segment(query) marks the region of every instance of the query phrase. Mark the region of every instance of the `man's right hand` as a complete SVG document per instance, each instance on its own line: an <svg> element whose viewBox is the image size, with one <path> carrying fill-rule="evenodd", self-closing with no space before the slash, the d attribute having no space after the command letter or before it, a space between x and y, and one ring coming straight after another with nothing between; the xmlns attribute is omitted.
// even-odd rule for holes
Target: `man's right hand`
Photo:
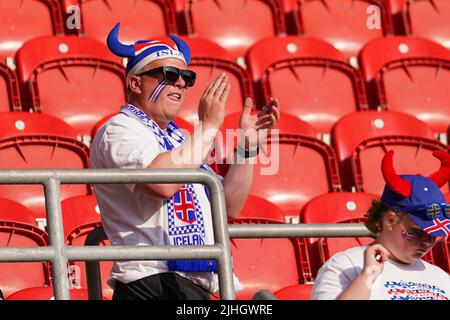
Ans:
<svg viewBox="0 0 450 320"><path fill-rule="evenodd" d="M205 91L200 101L199 107L198 111L199 119L204 125L209 125L215 128L220 129L223 123L224 119L226 103L230 92L230 85L228 77L223 72L219 77L212 81Z"/></svg>

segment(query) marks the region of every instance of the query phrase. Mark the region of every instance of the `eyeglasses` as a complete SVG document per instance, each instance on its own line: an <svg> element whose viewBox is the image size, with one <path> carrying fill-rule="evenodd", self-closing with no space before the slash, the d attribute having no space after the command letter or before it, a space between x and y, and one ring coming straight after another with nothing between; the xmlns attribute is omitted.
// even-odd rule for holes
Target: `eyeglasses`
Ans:
<svg viewBox="0 0 450 320"><path fill-rule="evenodd" d="M187 87L192 87L195 83L196 77L196 73L191 70L185 70L181 69L171 66L164 66L153 69L149 70L137 75L140 76L151 75L161 73L163 74L165 80L173 86L178 80L180 75L185 82Z"/></svg>
<svg viewBox="0 0 450 320"><path fill-rule="evenodd" d="M448 203L432 203L434 204L429 204L416 206L412 207L407 210L408 213L414 214L422 217L422 218L431 220L440 217L444 217L448 219L450 218L450 204Z"/></svg>

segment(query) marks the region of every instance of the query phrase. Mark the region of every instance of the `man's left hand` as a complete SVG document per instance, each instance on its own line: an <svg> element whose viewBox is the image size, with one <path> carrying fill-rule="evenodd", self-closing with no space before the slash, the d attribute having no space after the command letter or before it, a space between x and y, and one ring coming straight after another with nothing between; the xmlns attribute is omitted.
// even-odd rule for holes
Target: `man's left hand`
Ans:
<svg viewBox="0 0 450 320"><path fill-rule="evenodd" d="M252 98L247 97L245 101L244 106L239 123L239 129L243 130L244 136L240 139L245 138L245 150L255 150L259 144L264 144L271 129L275 128L276 125L280 118L279 101L272 97L269 100L268 104L256 113L252 113L254 105Z"/></svg>

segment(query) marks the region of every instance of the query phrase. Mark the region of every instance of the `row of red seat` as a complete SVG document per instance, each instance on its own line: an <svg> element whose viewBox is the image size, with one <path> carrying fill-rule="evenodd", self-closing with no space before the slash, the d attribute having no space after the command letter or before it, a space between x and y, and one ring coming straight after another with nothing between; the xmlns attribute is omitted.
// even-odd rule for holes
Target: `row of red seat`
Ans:
<svg viewBox="0 0 450 320"><path fill-rule="evenodd" d="M424 39L401 37L375 39L364 48L359 61L362 72L348 64L342 54L332 46L315 38L291 36L264 39L251 48L247 57L248 71L236 64L226 50L215 44L203 39L186 38L192 49L192 62L190 67L198 73L197 84L191 88L180 116L192 123L198 118L198 101L211 79L223 71L229 75L232 88L227 108L226 115L240 111L245 97L255 96L260 107L273 95L280 100L282 110L310 123L321 133L328 133L335 122L344 115L359 110L384 109L408 113L428 123L436 133L446 132L450 122L450 104L447 93L450 89L450 50ZM104 44L93 40L74 37L45 37L28 41L16 55L17 74L0 62L0 111L15 110L28 110L50 114L59 117L77 129L79 135L89 135L94 125L103 117L117 111L126 98L125 77L121 60L111 54Z"/></svg>
<svg viewBox="0 0 450 320"><path fill-rule="evenodd" d="M431 152L436 149L447 151L447 146L435 139L433 131L423 122L409 115L390 111L361 111L346 115L337 122L332 131L330 145L317 138L317 133L311 125L291 115L282 113L278 126L279 131L272 131L266 148L259 156L254 167L255 173L251 193L274 202L283 209L287 219L297 216L303 206L307 201L320 194L354 189L375 194L381 194L384 183L379 167L383 156L388 149L396 150L395 164L402 172L429 175L439 167L439 161L431 156ZM89 148L77 139L76 130L60 119L44 114L20 112L0 112L0 169L76 169L89 168ZM229 165L229 155L234 149L239 112L226 117L219 136L216 140L215 154L209 161L218 173L225 175ZM5 197L17 200L34 211L37 218L45 217L44 195L42 186L36 185L23 186L9 185L0 185L0 192ZM92 188L88 185L64 185L61 189L62 200L77 195L92 194ZM176 122L189 134L194 128L180 117ZM448 192L448 186L444 190Z"/></svg>
<svg viewBox="0 0 450 320"><path fill-rule="evenodd" d="M236 0L205 0L201 1L183 0L148 0L144 1L126 0L93 0L89 1L73 0L11 0L0 3L0 18L8 27L0 29L1 50L11 53L18 49L26 40L43 35L74 34L104 41L108 32L119 20L123 26L123 37L125 41L133 41L150 37L159 37L172 33L176 33L209 39L229 49L235 57L244 56L246 50L257 41L265 37L286 34L299 34L321 38L343 51L347 57L355 55L363 45L373 38L395 34L421 36L450 46L450 30L448 26L450 15L450 6L447 0L420 1L412 0Z"/></svg>
<svg viewBox="0 0 450 320"><path fill-rule="evenodd" d="M261 238L259 239L231 239L231 249L235 272L244 286L244 290L236 295L240 299L251 299L256 292L263 289L275 292L283 288L314 281L318 268L335 253L351 247L371 243L371 238L279 238L275 239ZM365 213L377 196L365 193L330 193L316 197L307 203L299 216L301 223L315 224L324 223L359 223L363 221ZM11 200L0 199L0 217L2 246L44 246L48 244L48 237L45 232L33 226L32 214L26 208ZM66 245L78 246L83 244L89 232L101 225L98 207L94 196L84 196L66 199L62 203L62 213ZM38 263L1 263L0 268L0 287L6 296L18 290L32 286L38 286L50 283L49 267ZM250 195L243 209L240 218L229 222L233 224L284 224L284 218L282 210L272 202ZM443 238L424 259L438 265L448 272L450 264L450 241ZM69 268L71 284L75 287L87 288L84 262L72 262ZM113 262L101 262L103 296L110 299L113 291L105 284ZM106 240L102 245L110 245Z"/></svg>

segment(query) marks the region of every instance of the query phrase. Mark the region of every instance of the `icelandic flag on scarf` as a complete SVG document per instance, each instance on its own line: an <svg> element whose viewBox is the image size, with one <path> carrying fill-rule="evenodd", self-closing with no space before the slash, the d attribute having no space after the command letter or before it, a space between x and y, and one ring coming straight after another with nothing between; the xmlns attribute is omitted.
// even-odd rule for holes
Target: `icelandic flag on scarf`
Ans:
<svg viewBox="0 0 450 320"><path fill-rule="evenodd" d="M167 206L167 233L169 237L171 245L205 245L205 239L212 239L212 226L206 225L199 199L193 184L185 184L169 199L165 201ZM162 148L168 151L174 148L174 143L178 145L184 142L185 136L178 127L172 122L168 124L166 131L162 130L147 114L130 104L126 104L121 108L121 112L142 122L150 129L157 138L159 143ZM168 260L168 271L197 272L217 272L216 260ZM214 171L204 162L200 168L210 171ZM208 190L205 186L204 189L207 199L210 200Z"/></svg>

